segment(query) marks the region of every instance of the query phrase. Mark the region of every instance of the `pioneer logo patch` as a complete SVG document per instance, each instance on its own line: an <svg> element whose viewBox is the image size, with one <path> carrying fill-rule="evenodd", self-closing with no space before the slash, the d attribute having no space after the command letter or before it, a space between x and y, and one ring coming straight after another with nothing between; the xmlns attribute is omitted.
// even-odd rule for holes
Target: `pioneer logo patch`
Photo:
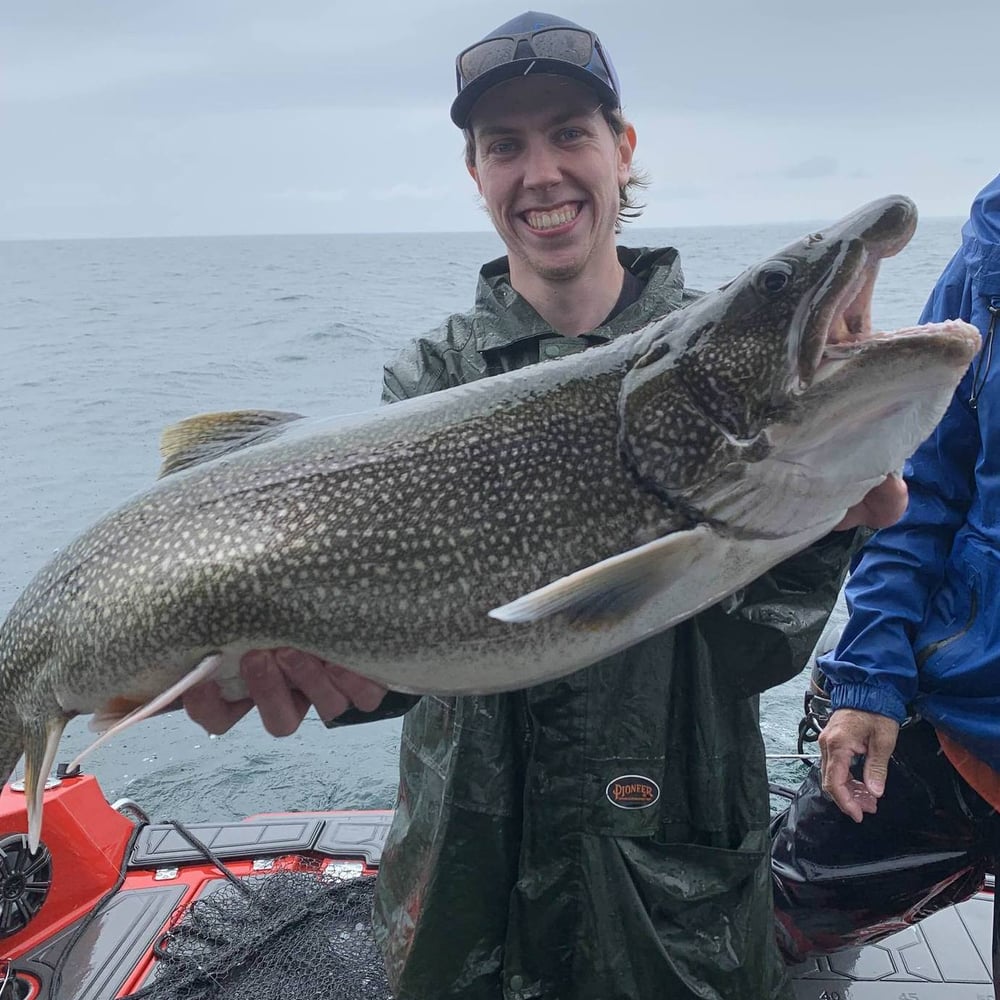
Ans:
<svg viewBox="0 0 1000 1000"><path fill-rule="evenodd" d="M607 797L612 804L622 809L642 809L651 806L657 802L660 796L660 790L658 785L650 779L640 775L624 775L612 780L608 785L606 791Z"/></svg>

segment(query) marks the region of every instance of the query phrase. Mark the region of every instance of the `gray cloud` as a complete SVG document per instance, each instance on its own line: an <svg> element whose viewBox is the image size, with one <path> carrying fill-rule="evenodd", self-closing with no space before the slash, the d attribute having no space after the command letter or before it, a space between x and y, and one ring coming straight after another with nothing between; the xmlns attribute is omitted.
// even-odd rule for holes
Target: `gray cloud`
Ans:
<svg viewBox="0 0 1000 1000"><path fill-rule="evenodd" d="M834 177L838 172L838 161L836 157L825 155L818 155L798 162L789 167L782 172L783 176L790 179L816 179Z"/></svg>
<svg viewBox="0 0 1000 1000"><path fill-rule="evenodd" d="M487 223L462 164L461 137L448 121L455 53L519 8L499 9L493 0L385 0L377 6L310 0L174 0L168 2L37 0L0 6L0 110L4 155L0 159L0 236L486 228ZM971 50L972 40L995 22L995 0L953 0L945 12L932 0L842 0L836 5L713 0L687 5L631 0L626 14L601 0L579 0L556 10L599 31L622 77L625 108L639 129L639 161L653 176L646 219L654 225L824 217L893 189L913 194L927 213L962 214L978 187L1000 168L1000 134L982 124L995 121L995 84L989 62Z"/></svg>

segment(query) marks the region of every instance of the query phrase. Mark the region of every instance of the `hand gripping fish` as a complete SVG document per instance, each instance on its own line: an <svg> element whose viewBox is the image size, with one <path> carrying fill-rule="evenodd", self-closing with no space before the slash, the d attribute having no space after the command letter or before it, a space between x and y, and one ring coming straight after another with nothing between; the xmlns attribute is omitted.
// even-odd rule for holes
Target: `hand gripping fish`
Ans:
<svg viewBox="0 0 1000 1000"><path fill-rule="evenodd" d="M42 788L67 719L93 712L93 728L112 732L170 706L189 686L213 676L230 697L239 697L238 657L249 648L295 646L404 692L467 693L522 688L575 670L673 625L726 596L825 534L930 434L981 342L977 330L960 320L882 334L870 329L870 301L880 259L899 252L915 230L916 207L902 196L871 203L822 232L806 236L689 306L606 346L359 415L324 420L268 411L194 417L164 432L162 478L88 529L39 572L0 626L0 771L5 780L24 751L31 848L40 838Z"/></svg>

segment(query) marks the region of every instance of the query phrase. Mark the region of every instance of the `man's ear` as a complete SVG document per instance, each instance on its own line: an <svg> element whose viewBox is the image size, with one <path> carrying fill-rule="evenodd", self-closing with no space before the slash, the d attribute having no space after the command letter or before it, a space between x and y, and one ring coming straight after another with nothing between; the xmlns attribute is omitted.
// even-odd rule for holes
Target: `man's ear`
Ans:
<svg viewBox="0 0 1000 1000"><path fill-rule="evenodd" d="M482 186L479 178L478 171L474 164L470 164L466 161L466 166L469 173L476 185L480 195L482 195Z"/></svg>
<svg viewBox="0 0 1000 1000"><path fill-rule="evenodd" d="M637 140L636 131L632 124L628 123L619 139L619 161L618 174L619 186L623 187L628 181L631 171L632 162Z"/></svg>

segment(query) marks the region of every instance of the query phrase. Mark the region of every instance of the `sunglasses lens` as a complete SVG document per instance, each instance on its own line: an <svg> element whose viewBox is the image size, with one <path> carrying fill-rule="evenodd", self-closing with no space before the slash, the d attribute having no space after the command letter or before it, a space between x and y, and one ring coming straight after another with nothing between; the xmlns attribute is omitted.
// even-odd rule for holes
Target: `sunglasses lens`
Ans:
<svg viewBox="0 0 1000 1000"><path fill-rule="evenodd" d="M513 58L516 47L516 41L511 38L497 38L482 42L472 47L461 55L459 62L459 67L464 84L468 84L481 75L497 66L507 63Z"/></svg>
<svg viewBox="0 0 1000 1000"><path fill-rule="evenodd" d="M586 31L562 28L553 28L536 32L531 39L531 45L537 57L557 59L583 67L590 63L593 52L593 43L591 35Z"/></svg>

